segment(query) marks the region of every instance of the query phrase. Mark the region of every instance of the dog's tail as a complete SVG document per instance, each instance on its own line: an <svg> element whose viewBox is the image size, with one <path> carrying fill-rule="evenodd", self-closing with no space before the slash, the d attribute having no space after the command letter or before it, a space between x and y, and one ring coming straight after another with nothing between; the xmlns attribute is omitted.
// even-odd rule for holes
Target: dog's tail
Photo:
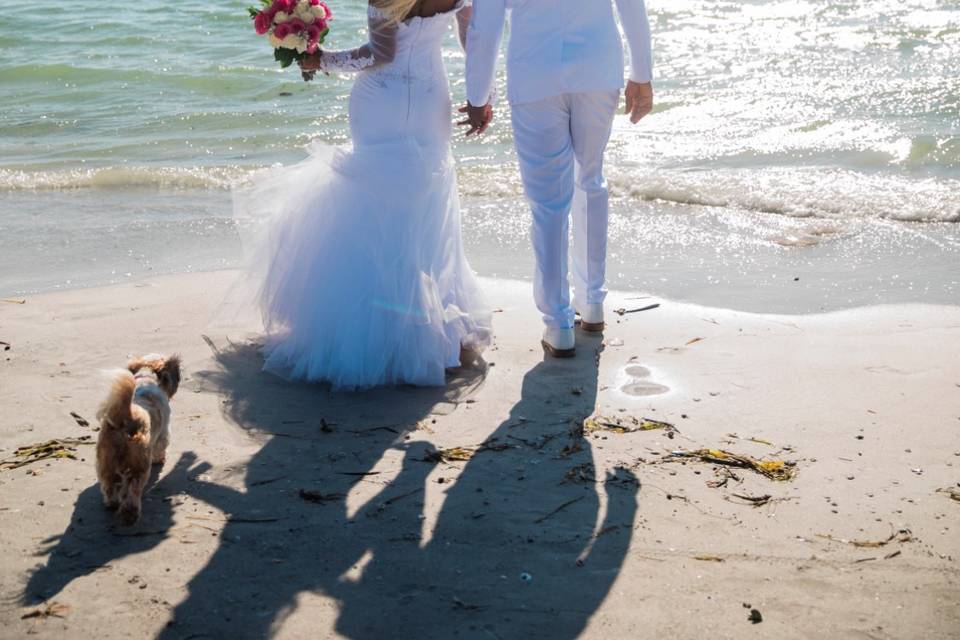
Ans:
<svg viewBox="0 0 960 640"><path fill-rule="evenodd" d="M121 427L132 420L131 406L136 386L136 381L133 374L128 371L117 371L107 397L98 410L97 417L103 424L115 427Z"/></svg>

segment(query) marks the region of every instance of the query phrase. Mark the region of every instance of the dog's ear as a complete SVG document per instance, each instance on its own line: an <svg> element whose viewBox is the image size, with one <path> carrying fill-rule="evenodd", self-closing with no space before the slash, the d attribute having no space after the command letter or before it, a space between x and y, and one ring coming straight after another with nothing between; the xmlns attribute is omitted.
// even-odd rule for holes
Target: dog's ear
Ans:
<svg viewBox="0 0 960 640"><path fill-rule="evenodd" d="M127 365L127 369L132 373L135 374L141 369L149 366L149 362L145 358L141 357L137 357L130 360Z"/></svg>
<svg viewBox="0 0 960 640"><path fill-rule="evenodd" d="M173 397L178 389L181 378L181 359L179 355L173 355L161 361L163 362L156 371L160 385L169 397Z"/></svg>

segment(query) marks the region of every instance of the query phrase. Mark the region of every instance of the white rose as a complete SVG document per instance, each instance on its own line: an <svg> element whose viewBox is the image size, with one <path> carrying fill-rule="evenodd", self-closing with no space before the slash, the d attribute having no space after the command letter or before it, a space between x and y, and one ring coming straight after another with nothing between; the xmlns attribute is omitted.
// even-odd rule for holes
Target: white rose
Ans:
<svg viewBox="0 0 960 640"><path fill-rule="evenodd" d="M309 7L309 6L302 10L298 7L295 15L305 23L310 24L316 19Z"/></svg>
<svg viewBox="0 0 960 640"><path fill-rule="evenodd" d="M286 12L280 11L275 14L274 19L274 24L280 24L288 21L290 17Z"/></svg>
<svg viewBox="0 0 960 640"><path fill-rule="evenodd" d="M327 15L326 9L322 6L319 5L311 7L311 10L314 16L321 19L326 19Z"/></svg>
<svg viewBox="0 0 960 640"><path fill-rule="evenodd" d="M283 38L281 42L281 46L288 49L297 49L301 42L300 36L296 34L291 34Z"/></svg>
<svg viewBox="0 0 960 640"><path fill-rule="evenodd" d="M278 38L271 32L268 37L271 46L276 49L282 47L282 41Z"/></svg>
<svg viewBox="0 0 960 640"><path fill-rule="evenodd" d="M308 46L306 41L304 40L300 40L300 43L295 47L296 49L299 53L303 53L306 51L307 47Z"/></svg>

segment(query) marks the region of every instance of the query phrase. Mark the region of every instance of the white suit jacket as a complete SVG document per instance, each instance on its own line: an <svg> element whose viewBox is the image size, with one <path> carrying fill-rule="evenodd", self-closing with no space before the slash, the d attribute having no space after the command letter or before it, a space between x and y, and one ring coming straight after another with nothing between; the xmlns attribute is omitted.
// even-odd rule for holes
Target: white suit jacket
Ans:
<svg viewBox="0 0 960 640"><path fill-rule="evenodd" d="M613 13L612 0L473 0L473 12L467 36L466 80L468 102L477 106L487 104L492 94L496 64L507 10L510 10L510 37L507 60L509 102L516 104L532 102L560 94L614 90L623 87L624 65L622 42ZM631 63L630 79L643 84L652 79L652 62L650 32L644 0L615 0L622 27L630 48Z"/></svg>

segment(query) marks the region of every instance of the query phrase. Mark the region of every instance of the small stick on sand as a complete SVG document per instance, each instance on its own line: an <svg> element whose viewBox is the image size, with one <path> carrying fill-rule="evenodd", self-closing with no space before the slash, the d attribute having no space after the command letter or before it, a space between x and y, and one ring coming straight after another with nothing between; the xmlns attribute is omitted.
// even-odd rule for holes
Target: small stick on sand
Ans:
<svg viewBox="0 0 960 640"><path fill-rule="evenodd" d="M570 500L562 504L558 507L549 513L533 521L538 524L543 522L573 504L583 499L583 496Z"/></svg>

